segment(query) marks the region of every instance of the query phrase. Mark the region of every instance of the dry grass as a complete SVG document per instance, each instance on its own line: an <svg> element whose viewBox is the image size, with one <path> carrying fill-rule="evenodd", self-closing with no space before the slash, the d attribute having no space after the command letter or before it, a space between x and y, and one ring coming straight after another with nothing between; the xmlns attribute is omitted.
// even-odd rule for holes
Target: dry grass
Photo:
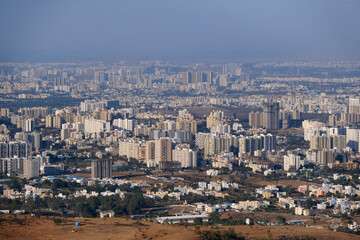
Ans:
<svg viewBox="0 0 360 240"><path fill-rule="evenodd" d="M0 227L0 239L50 239L54 240L59 239L146 239L169 239L190 240L201 239L195 227L187 227L176 225L162 225L157 223L121 218L99 219L74 219L72 218L64 219L61 224L56 225L52 219L42 218L34 218L27 216L21 216L16 218L23 221L14 221L14 217L7 217L1 218ZM318 229L290 226L280 226L276 227L260 226L233 226L232 228L238 233L242 233L247 239L268 238L270 230L273 239L277 239L282 236L292 237L297 236L301 237L310 236L320 239L360 239L358 236L344 233L334 232L322 229ZM200 231L210 230L211 231L219 230L221 231L230 228L223 226L201 226ZM73 226L78 220L82 225L79 227ZM71 232L75 230L78 232Z"/></svg>

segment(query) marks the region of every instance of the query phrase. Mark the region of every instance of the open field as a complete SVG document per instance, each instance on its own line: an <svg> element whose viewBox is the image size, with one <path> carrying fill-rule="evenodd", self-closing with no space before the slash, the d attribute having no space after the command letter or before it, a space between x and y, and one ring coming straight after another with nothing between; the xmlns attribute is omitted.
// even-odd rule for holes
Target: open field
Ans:
<svg viewBox="0 0 360 240"><path fill-rule="evenodd" d="M268 181L262 178L263 177L259 174L253 174L246 180L252 183L253 185L258 186L274 185L279 186L287 186L289 185L296 188L302 185L308 185L308 186L312 185L316 186L320 186L320 184L308 182L297 180L284 180L272 181Z"/></svg>
<svg viewBox="0 0 360 240"><path fill-rule="evenodd" d="M57 225L54 222L52 218L38 218L26 216L22 216L14 217L9 216L0 218L0 239L50 239L54 240L59 239L152 239L184 239L189 240L202 239L196 228L192 226L186 227L178 225L164 225L152 222L134 220L123 218L116 218L98 219L100 218L86 219L62 218L63 222ZM256 239L261 238L268 239L270 234L273 239L278 239L284 236L291 238L295 236L302 237L310 236L319 239L325 239L329 240L334 239L360 239L360 236L321 229L292 226L256 226L232 226L236 233L242 233L248 239ZM200 231L221 231L231 228L226 226L201 226ZM81 226L73 225L77 221L81 222ZM71 231L76 229L76 232Z"/></svg>
<svg viewBox="0 0 360 240"><path fill-rule="evenodd" d="M203 181L213 181L230 180L230 175L207 176L205 172L200 173L190 172L184 172L171 174L169 173L157 173L155 172L151 175L158 176L164 176L168 178L173 177L187 177L191 180L178 181L173 185L178 186L183 186L190 183L194 182L193 179L199 179L199 178ZM262 174L256 173L251 173L247 180L249 182L258 187L262 187L268 185L286 186L290 185L296 188L302 185L309 185L320 186L320 184L308 182L297 180L289 180L269 181L265 180ZM145 181L149 184L162 183L165 185L169 185L170 184L161 180L154 180L146 177L146 174L142 172L130 171L121 171L119 172L113 172L113 176L117 178L123 179L127 179L135 181ZM90 178L91 174L88 172L77 173L72 175L79 175Z"/></svg>

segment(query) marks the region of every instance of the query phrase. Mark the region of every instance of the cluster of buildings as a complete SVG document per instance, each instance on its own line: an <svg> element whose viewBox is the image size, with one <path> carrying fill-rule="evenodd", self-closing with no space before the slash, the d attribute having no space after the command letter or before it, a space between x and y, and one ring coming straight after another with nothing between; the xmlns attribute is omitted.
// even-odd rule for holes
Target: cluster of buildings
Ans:
<svg viewBox="0 0 360 240"><path fill-rule="evenodd" d="M9 100L18 99L13 105L0 108L0 116L7 123L0 126L0 174L37 180L40 175L57 175L79 171L91 171L91 178L69 177L68 181L75 181L83 187L91 185L97 180L101 184L128 184L141 187L145 197L159 200L168 197L178 200L189 194L225 198L234 189L247 192L252 200L236 201L226 204L196 203L196 211L201 214L224 210L251 211L275 205L297 215L308 216L331 210L335 213L349 213L358 209L359 203L348 198L360 195L360 187L352 182L351 176L335 175L318 185L299 186L295 194L288 194L279 186L271 185L254 189L235 181L215 180L211 181L197 180L192 184L180 184L172 190L165 187L153 189L145 181L131 182L112 178L115 171L132 164L138 164L150 171L184 170L201 174L193 168L206 166L206 175L214 179L224 171L240 169L257 176L261 173L261 177L276 177L277 172L294 179L302 171L312 172L314 168L353 170L359 168L360 130L360 100L358 96L360 77L337 78L316 74L310 76L302 75L300 69L310 67L306 64L287 63L298 69L295 74L286 73L276 76L266 71L270 67L280 67L271 63L246 66L238 63L216 64L173 64L157 61L141 61L136 65L122 61L111 64L83 63L62 65L21 63L0 66L0 92ZM26 185L23 192L8 188L3 190L3 197L11 198L51 196L51 191ZM55 196L64 199L71 197L122 196L126 193L118 189L99 193L82 189L76 191L69 196L61 193ZM66 106L60 101L55 103L56 107L29 107L17 106L17 102L45 99L50 102L53 97L71 100L71 106ZM193 221L197 218L208 221L207 214L195 217L170 217L156 218L160 222L173 223L183 221ZM168 179L147 175L152 181L174 183L185 180ZM66 165L69 160L82 161L84 166L70 167ZM305 204L308 197L317 197L318 203L310 207ZM352 183L343 185L337 183L343 178ZM336 89L330 87L333 83L344 85ZM345 69L352 69L355 65L340 65ZM115 212L103 212L102 216L111 215ZM357 229L357 224L353 223L350 228Z"/></svg>

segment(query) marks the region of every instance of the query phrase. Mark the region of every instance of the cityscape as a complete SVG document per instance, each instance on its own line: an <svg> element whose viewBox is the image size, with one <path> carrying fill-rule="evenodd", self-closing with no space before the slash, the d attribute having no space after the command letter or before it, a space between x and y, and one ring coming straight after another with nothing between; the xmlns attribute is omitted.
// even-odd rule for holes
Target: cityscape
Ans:
<svg viewBox="0 0 360 240"><path fill-rule="evenodd" d="M56 57L33 52L29 59L25 50L20 55L14 50L7 50L11 43L0 39L0 239L250 239L360 239L360 65L358 44L349 57L328 57L322 54L322 59L289 56L279 57L266 56L253 58L207 57L194 50L196 57L180 58L181 46L175 58L141 55L123 57L117 53L117 45L108 47L115 50L114 56L81 55L82 46L77 59L72 55ZM160 47L148 40L150 49ZM4 1L0 4L9 9L13 8ZM63 51L61 43L56 51ZM129 51L135 51L129 42ZM351 22L359 27L360 22ZM26 47L15 44L17 48Z"/></svg>

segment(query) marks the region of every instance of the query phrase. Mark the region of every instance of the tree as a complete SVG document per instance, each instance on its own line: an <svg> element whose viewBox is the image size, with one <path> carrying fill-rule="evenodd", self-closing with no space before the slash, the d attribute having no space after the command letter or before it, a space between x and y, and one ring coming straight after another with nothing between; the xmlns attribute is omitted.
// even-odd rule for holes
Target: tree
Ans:
<svg viewBox="0 0 360 240"><path fill-rule="evenodd" d="M202 219L200 218L196 218L194 221L194 225L202 225Z"/></svg>
<svg viewBox="0 0 360 240"><path fill-rule="evenodd" d="M317 201L315 201L311 198L308 198L305 203L305 207L309 209L315 205L316 203L317 205Z"/></svg>
<svg viewBox="0 0 360 240"><path fill-rule="evenodd" d="M220 214L219 212L212 212L210 215L210 222L213 224L217 224L221 223Z"/></svg>
<svg viewBox="0 0 360 240"><path fill-rule="evenodd" d="M152 187L150 191L154 192L155 193L159 191L159 188L157 187L153 187L153 189Z"/></svg>
<svg viewBox="0 0 360 240"><path fill-rule="evenodd" d="M18 180L16 179L15 178L12 182L12 183L10 187L12 189L14 189L18 191L21 191L22 187L22 186Z"/></svg>
<svg viewBox="0 0 360 240"><path fill-rule="evenodd" d="M56 225L60 225L62 223L62 219L60 218L57 218L53 219L53 220Z"/></svg>
<svg viewBox="0 0 360 240"><path fill-rule="evenodd" d="M286 218L283 217L279 215L279 216L276 217L276 220L278 224L286 224Z"/></svg>
<svg viewBox="0 0 360 240"><path fill-rule="evenodd" d="M28 212L32 212L35 208L35 203L33 199L31 198L27 198L25 201L24 205L23 206L24 210Z"/></svg>
<svg viewBox="0 0 360 240"><path fill-rule="evenodd" d="M145 206L145 200L141 192L134 192L136 193L132 193L126 197L127 202L126 200L127 205L126 209L129 215L130 214L140 213L143 206Z"/></svg>

